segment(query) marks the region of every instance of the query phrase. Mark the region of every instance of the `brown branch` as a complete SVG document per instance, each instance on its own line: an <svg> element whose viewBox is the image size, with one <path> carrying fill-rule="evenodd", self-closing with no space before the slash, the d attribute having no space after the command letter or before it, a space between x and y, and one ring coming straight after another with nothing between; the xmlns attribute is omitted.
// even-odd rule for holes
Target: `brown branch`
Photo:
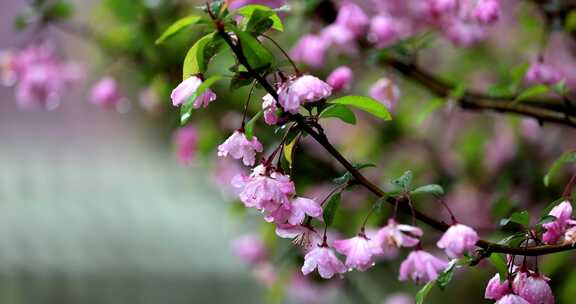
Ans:
<svg viewBox="0 0 576 304"><path fill-rule="evenodd" d="M330 142L319 125L315 125L318 129L318 131L314 129L306 119L301 114L289 115L291 120L295 121L302 130L306 132L324 148L329 153L355 178L355 182L363 186L378 197L386 197L386 192L376 185L371 182L354 167ZM570 244L566 245L552 245L536 246L525 248L519 248L502 245L483 240L479 240L476 245L484 250L486 255L493 253L503 253L530 256L534 256L547 254L569 250L576 247ZM243 53L240 45L235 43L219 21L213 18L219 34L225 41L236 56L238 60L265 90L278 101L278 95L274 89L263 76L258 73L251 67ZM437 220L417 210L412 210L406 200L401 200L399 204L399 209L408 214L414 212L414 216L420 221L442 232L448 229L449 225L442 221ZM390 204L395 205L397 200L393 197L389 197L385 200ZM439 85L438 90L442 89Z"/></svg>
<svg viewBox="0 0 576 304"><path fill-rule="evenodd" d="M516 102L517 96L494 97L468 90L457 100L461 107L468 110L489 110L498 112L518 114L534 118L542 122L549 122L561 124L576 128L576 114L573 109L566 106L561 100L551 99L533 99ZM381 64L391 67L404 76L418 83L435 95L446 98L451 96L455 86L428 72L417 65L403 62L395 59L388 58L381 60Z"/></svg>

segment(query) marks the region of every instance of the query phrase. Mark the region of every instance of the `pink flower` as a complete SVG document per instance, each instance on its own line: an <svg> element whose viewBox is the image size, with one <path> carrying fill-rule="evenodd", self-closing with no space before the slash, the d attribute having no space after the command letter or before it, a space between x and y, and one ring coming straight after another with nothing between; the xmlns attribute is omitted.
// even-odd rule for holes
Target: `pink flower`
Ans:
<svg viewBox="0 0 576 304"><path fill-rule="evenodd" d="M485 24L492 23L498 20L500 13L500 0L478 0L478 1L474 9L473 13L472 13L476 21Z"/></svg>
<svg viewBox="0 0 576 304"><path fill-rule="evenodd" d="M285 111L295 114L298 112L300 105L309 102L314 102L330 96L332 93L332 88L328 84L314 76L308 75L303 75L296 79L283 85L284 86L280 89L279 98L279 102Z"/></svg>
<svg viewBox="0 0 576 304"><path fill-rule="evenodd" d="M320 35L331 49L333 48L338 51L342 53L352 55L357 53L356 38L353 32L345 26L336 23L328 26L323 29Z"/></svg>
<svg viewBox="0 0 576 304"><path fill-rule="evenodd" d="M370 89L370 96L375 99L379 101L387 107L389 111L393 111L400 97L400 91L396 85L388 78L380 78Z"/></svg>
<svg viewBox="0 0 576 304"><path fill-rule="evenodd" d="M294 244L304 248L305 251L308 251L322 244L322 237L315 231L313 227L306 225L298 225L282 224L278 224L275 231L278 236L282 238L287 238L291 239Z"/></svg>
<svg viewBox="0 0 576 304"><path fill-rule="evenodd" d="M184 166L189 165L191 161L195 158L197 151L197 147L199 138L197 129L194 126L191 125L181 128L176 131L174 136L176 147L177 153L177 157L180 164Z"/></svg>
<svg viewBox="0 0 576 304"><path fill-rule="evenodd" d="M399 280L402 281L412 280L418 283L423 283L435 280L440 272L444 271L448 267L449 263L447 261L437 258L424 250L415 250L410 253L406 260L401 263L400 269Z"/></svg>
<svg viewBox="0 0 576 304"><path fill-rule="evenodd" d="M537 60L532 62L525 76L526 81L533 83L552 85L557 83L562 80L562 76L559 70L552 66L543 62L540 58Z"/></svg>
<svg viewBox="0 0 576 304"><path fill-rule="evenodd" d="M424 234L420 228L408 225L398 224L394 219L390 218L387 225L379 230L376 235L375 241L382 246L385 251L393 250L394 248L407 247L411 247L417 245L419 242L419 238Z"/></svg>
<svg viewBox="0 0 576 304"><path fill-rule="evenodd" d="M485 299L499 300L500 299L511 292L510 285L507 279L501 283L499 274L497 273L490 279L486 287L485 292Z"/></svg>
<svg viewBox="0 0 576 304"><path fill-rule="evenodd" d="M537 274L530 274L526 272L520 271L516 276L513 283L513 289L516 294L531 304L552 304L555 302L553 293L548 283L549 279L548 279L541 275Z"/></svg>
<svg viewBox="0 0 576 304"><path fill-rule="evenodd" d="M349 67L345 66L340 66L331 72L326 81L332 88L335 91L342 91L349 90L351 86L353 79L353 72Z"/></svg>
<svg viewBox="0 0 576 304"><path fill-rule="evenodd" d="M304 259L304 263L301 270L304 275L307 275L316 269L318 269L318 272L322 278L326 279L330 279L335 274L342 273L346 272L346 268L342 262L337 258L333 250L326 246L317 246L305 255Z"/></svg>
<svg viewBox="0 0 576 304"><path fill-rule="evenodd" d="M528 302L521 297L513 294L508 294L500 299L494 304L534 304Z"/></svg>
<svg viewBox="0 0 576 304"><path fill-rule="evenodd" d="M439 241L437 242L437 246L442 249L445 249L446 254L451 258L458 258L469 252L474 248L476 243L479 239L477 232L472 228L462 224L455 224L450 227L443 235Z"/></svg>
<svg viewBox="0 0 576 304"><path fill-rule="evenodd" d="M372 18L368 35L368 40L373 43L378 47L386 47L391 45L399 40L401 35L401 25L399 21L389 16L385 15L379 15Z"/></svg>
<svg viewBox="0 0 576 304"><path fill-rule="evenodd" d="M472 46L482 40L486 37L486 29L482 26L475 23L470 22L466 22L458 18L452 18L445 21L441 26L441 28L446 38L453 44L457 46L466 48Z"/></svg>
<svg viewBox="0 0 576 304"><path fill-rule="evenodd" d="M49 109L55 109L59 104L63 88L61 79L59 79L57 67L47 64L38 64L40 65L27 67L24 73L21 75L20 80L16 89L16 98L20 107L25 108L30 108L39 105Z"/></svg>
<svg viewBox="0 0 576 304"><path fill-rule="evenodd" d="M576 227L572 227L568 229L567 229L565 233L564 234L564 242L567 243L574 245L576 244Z"/></svg>
<svg viewBox="0 0 576 304"><path fill-rule="evenodd" d="M218 157L225 157L229 155L235 159L242 159L245 166L250 166L254 165L255 161L255 156L257 152L263 152L263 146L254 135L251 140L248 140L246 136L243 132L239 131L235 131L225 142L218 146Z"/></svg>
<svg viewBox="0 0 576 304"><path fill-rule="evenodd" d="M369 18L358 5L350 1L351 2L345 2L340 8L335 23L339 25L343 26L350 30L356 37L360 37L364 34L369 23Z"/></svg>
<svg viewBox="0 0 576 304"><path fill-rule="evenodd" d="M458 8L459 0L424 0L428 2L429 8L432 15L444 14L449 13L454 11Z"/></svg>
<svg viewBox="0 0 576 304"><path fill-rule="evenodd" d="M266 286L269 287L276 283L278 279L277 271L271 263L267 262L257 263L253 270L253 274L257 282Z"/></svg>
<svg viewBox="0 0 576 304"><path fill-rule="evenodd" d="M543 235L543 239L545 243L549 244L553 244L557 243L564 234L570 225L574 225L574 221L571 219L572 211L572 207L569 201L563 201L552 209L548 214L557 218L553 221L548 223L542 224L546 231Z"/></svg>
<svg viewBox="0 0 576 304"><path fill-rule="evenodd" d="M293 60L300 63L303 63L313 68L320 68L325 65L326 54L329 46L329 42L321 36L309 34L302 37L290 51L290 55Z"/></svg>
<svg viewBox="0 0 576 304"><path fill-rule="evenodd" d="M172 91L171 96L172 101L173 105L177 107L182 105L193 95L194 95L199 86L203 83L202 79L196 76L191 76L182 82ZM193 104L193 108L197 109L201 107L207 107L209 103L213 102L216 98L216 94L210 89L206 89L200 96L196 98Z"/></svg>
<svg viewBox="0 0 576 304"><path fill-rule="evenodd" d="M234 254L238 256L242 260L247 263L253 264L264 261L267 255L266 247L263 241L259 236L251 234L247 234L249 235L244 235L237 238L232 242L232 247Z"/></svg>
<svg viewBox="0 0 576 304"><path fill-rule="evenodd" d="M413 297L408 294L402 293L394 293L389 296L385 299L384 304L413 304L415 303Z"/></svg>
<svg viewBox="0 0 576 304"><path fill-rule="evenodd" d="M241 189L239 196L241 201L249 208L253 207L263 211L273 212L279 205L289 205L289 198L295 191L294 185L290 180L289 176L276 172L269 173L268 171L272 169L263 165L259 165L253 169L252 174L246 178L237 178L235 186Z"/></svg>
<svg viewBox="0 0 576 304"><path fill-rule="evenodd" d="M288 223L293 225L297 225L302 223L306 215L307 215L313 218L319 218L322 216L323 210L319 203L312 199L305 198L301 197L297 197L292 201L291 206L291 213L288 219Z"/></svg>
<svg viewBox="0 0 576 304"><path fill-rule="evenodd" d="M270 125L274 125L278 123L278 119L276 101L270 94L266 94L263 98L262 108L264 112L263 113L264 119L266 124Z"/></svg>
<svg viewBox="0 0 576 304"><path fill-rule="evenodd" d="M333 245L336 251L347 256L346 261L346 266L350 271L354 268L363 272L374 265L374 257L382 253L380 246L370 239L368 239L364 233L361 233L352 238L343 240L336 240Z"/></svg>
<svg viewBox="0 0 576 304"><path fill-rule="evenodd" d="M150 86L140 91L139 96L139 103L142 108L147 112L151 114L156 114L162 111L163 107L163 101L156 90L151 86Z"/></svg>
<svg viewBox="0 0 576 304"><path fill-rule="evenodd" d="M90 98L91 102L96 105L106 108L111 108L116 106L122 98L119 88L118 84L114 78L108 76L102 79L94 85L91 91Z"/></svg>

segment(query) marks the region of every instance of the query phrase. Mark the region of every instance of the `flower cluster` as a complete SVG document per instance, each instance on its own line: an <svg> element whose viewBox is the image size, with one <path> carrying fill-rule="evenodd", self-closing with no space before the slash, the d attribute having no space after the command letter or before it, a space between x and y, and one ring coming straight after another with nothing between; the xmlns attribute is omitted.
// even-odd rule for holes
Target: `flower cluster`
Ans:
<svg viewBox="0 0 576 304"><path fill-rule="evenodd" d="M502 280L498 274L491 278L486 286L485 297L487 299L495 300L497 304L551 304L555 303L554 296L548 283L550 279L534 271L527 270L525 266L522 267L505 280Z"/></svg>
<svg viewBox="0 0 576 304"><path fill-rule="evenodd" d="M338 13L335 22L327 26L318 34L310 34L301 38L292 50L291 55L296 61L304 63L314 68L319 68L324 65L328 50L333 49L345 54L355 54L358 50L357 41L365 39L378 48L389 46L401 40L430 29L437 30L453 44L464 47L468 47L481 40L486 36L486 27L496 21L500 14L500 0L395 0L391 1L373 0L371 8L376 13L370 17L361 6L351 1L343 1L338 9Z"/></svg>
<svg viewBox="0 0 576 304"><path fill-rule="evenodd" d="M57 54L54 46L48 42L33 44L17 51L6 51L0 54L0 81L5 85L16 85L16 97L18 104L21 108L41 107L48 109L55 109L59 104L62 96L67 89L83 78L83 69L77 64L73 62L63 62Z"/></svg>
<svg viewBox="0 0 576 304"><path fill-rule="evenodd" d="M572 205L567 201L563 201L552 209L549 213L549 215L554 217L554 220L548 223L542 225L546 231L542 234L543 241L547 244L555 244L561 241L574 244L576 241L575 237L576 231L576 221L571 218L572 214Z"/></svg>

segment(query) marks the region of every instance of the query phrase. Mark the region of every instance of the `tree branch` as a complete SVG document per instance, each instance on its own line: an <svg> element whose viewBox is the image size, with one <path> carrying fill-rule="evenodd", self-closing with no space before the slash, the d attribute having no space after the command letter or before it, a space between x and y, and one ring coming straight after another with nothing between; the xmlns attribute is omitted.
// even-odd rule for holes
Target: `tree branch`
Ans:
<svg viewBox="0 0 576 304"><path fill-rule="evenodd" d="M457 101L462 108L469 110L489 110L499 112L520 114L525 116L532 117L542 122L549 122L561 124L576 128L576 112L571 108L564 104L561 100L551 99L533 99L516 102L517 96L494 97L471 91L465 91L463 95ZM381 64L391 67L401 74L419 84L429 90L433 94L444 98L449 97L455 88L455 86L446 82L439 77L432 74L426 71L417 65L406 63L396 59L386 58L388 59L381 60Z"/></svg>
<svg viewBox="0 0 576 304"><path fill-rule="evenodd" d="M330 154L354 177L356 182L361 185L380 198L387 196L386 192L376 185L371 182L364 176L331 144L321 128L317 126L319 130L317 131L309 124L301 114L289 115L290 119L296 122L301 129L306 132L315 140ZM502 245L483 240L479 240L476 245L485 250L486 254L495 253L503 253L528 256L536 256L569 250L575 248L573 244L561 245L554 245L536 246L525 248L519 248ZM235 43L219 21L213 18L220 36L224 39L239 61L264 89L278 102L278 95L276 91L264 77L258 73L251 67L243 53L240 45ZM442 232L448 229L449 225L442 221L437 220L417 210L412 210L406 200L400 200L399 205L399 209L403 212L411 215L414 211L414 216L420 221L425 223L435 229ZM396 199L392 197L387 197L386 202L392 205L396 205ZM435 88L440 92L442 85Z"/></svg>

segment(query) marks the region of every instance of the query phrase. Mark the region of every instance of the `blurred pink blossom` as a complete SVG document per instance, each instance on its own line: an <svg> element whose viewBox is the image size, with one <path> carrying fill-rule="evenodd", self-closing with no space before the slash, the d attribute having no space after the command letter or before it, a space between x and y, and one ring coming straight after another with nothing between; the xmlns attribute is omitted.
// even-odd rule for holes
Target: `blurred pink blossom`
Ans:
<svg viewBox="0 0 576 304"><path fill-rule="evenodd" d="M122 98L119 87L116 80L110 76L106 76L96 83L93 87L90 94L90 101L94 104L101 107L106 108L115 108L118 104Z"/></svg>
<svg viewBox="0 0 576 304"><path fill-rule="evenodd" d="M352 84L353 78L354 76L352 71L349 67L345 66L340 66L332 71L327 78L326 81L332 88L336 92L345 91L349 90Z"/></svg>
<svg viewBox="0 0 576 304"><path fill-rule="evenodd" d="M265 261L267 254L266 246L260 236L253 234L248 234L240 236L232 241L232 247L234 254L240 258L243 261L250 264L254 264Z"/></svg>
<svg viewBox="0 0 576 304"><path fill-rule="evenodd" d="M174 139L176 147L178 162L183 166L189 165L192 162L196 155L199 136L197 129L193 125L189 125L179 129L175 131Z"/></svg>

